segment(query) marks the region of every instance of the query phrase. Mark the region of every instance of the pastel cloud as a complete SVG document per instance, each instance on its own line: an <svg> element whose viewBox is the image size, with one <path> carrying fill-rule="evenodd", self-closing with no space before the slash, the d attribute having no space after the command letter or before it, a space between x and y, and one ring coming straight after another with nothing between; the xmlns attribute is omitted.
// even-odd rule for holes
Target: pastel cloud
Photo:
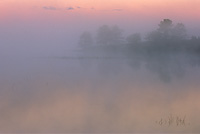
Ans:
<svg viewBox="0 0 200 134"><path fill-rule="evenodd" d="M44 6L43 9L48 10L57 10L59 9L53 6Z"/></svg>
<svg viewBox="0 0 200 134"><path fill-rule="evenodd" d="M76 10L74 8L70 6L70 7L65 8L68 10Z"/></svg>

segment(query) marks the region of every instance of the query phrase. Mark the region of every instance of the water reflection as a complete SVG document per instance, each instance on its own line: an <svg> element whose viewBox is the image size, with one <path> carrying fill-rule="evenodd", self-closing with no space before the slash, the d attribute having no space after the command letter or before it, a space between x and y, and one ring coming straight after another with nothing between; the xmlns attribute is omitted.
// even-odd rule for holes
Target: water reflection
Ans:
<svg viewBox="0 0 200 134"><path fill-rule="evenodd" d="M198 67L200 64L200 59L198 55L199 54L195 54L180 52L170 52L165 50L161 51L162 50L156 51L148 51L144 52L138 51L137 49L133 52L126 51L125 53L125 57L122 53L122 55L118 54L114 55L100 55L92 54L88 55L90 52L84 52L83 50L83 54L78 58L82 57L80 61L82 67L86 69L90 69L94 67L95 68L102 73L109 74L118 74L122 70L128 66L133 69L131 70L133 71L137 71L142 68L143 69L144 68L151 72L153 74L157 75L158 78L164 82L169 82L173 79L179 79L184 77L185 75L185 71L188 69L193 69L194 67ZM87 53L87 55L85 55L85 53Z"/></svg>
<svg viewBox="0 0 200 134"><path fill-rule="evenodd" d="M200 85L198 81L200 77L198 57L194 55L190 56L179 54L152 54L131 54L129 58L120 56L116 57L107 55L103 57L92 55L83 56L81 53L79 57L45 58L39 58L14 60L9 62L2 60L4 67L1 71L0 110L0 115L1 119L0 124L0 130L3 132L77 132L96 132L103 133L116 132L120 133L129 132L199 132L198 126L200 119L198 115L200 111L199 90ZM185 121L186 125L180 125L162 126L157 123L162 119L167 119L172 114L174 118L178 117L183 118L186 116Z"/></svg>

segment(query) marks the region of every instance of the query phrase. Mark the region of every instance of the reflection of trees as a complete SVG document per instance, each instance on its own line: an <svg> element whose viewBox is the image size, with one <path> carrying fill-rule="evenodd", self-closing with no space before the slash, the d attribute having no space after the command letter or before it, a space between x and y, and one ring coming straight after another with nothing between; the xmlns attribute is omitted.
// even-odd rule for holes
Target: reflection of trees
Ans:
<svg viewBox="0 0 200 134"><path fill-rule="evenodd" d="M83 58L85 56L91 58L104 58L110 60L99 60L97 64L100 69L104 73L109 74L109 72L115 73L120 71L120 67L119 62L113 62L112 58L117 59L126 58L128 62L128 65L134 69L140 69L140 67L144 65L148 70L158 75L160 79L168 83L173 77L180 78L184 76L185 68L184 70L185 65L196 66L200 66L200 37L192 36L194 37L189 38L186 31L184 24L180 23L175 24L169 19L165 19L160 22L157 29L151 32L146 36L145 40L142 40L141 34L136 33L129 35L125 38L123 38L122 31L119 27L115 26L111 27L106 25L100 27L97 31L97 35L94 35L95 39L94 41L90 33L83 33L80 39L80 44L83 46L87 46L82 49Z"/></svg>
<svg viewBox="0 0 200 134"><path fill-rule="evenodd" d="M152 55L148 55L145 62L146 64L146 68L159 76L160 79L166 82L168 82L172 79L171 78L177 77L175 78L179 78L183 77L185 71L184 70L184 64L185 63L181 62L183 57L179 57L179 55L175 53L173 54L163 53L159 53L161 54L156 55L158 54Z"/></svg>
<svg viewBox="0 0 200 134"><path fill-rule="evenodd" d="M97 68L100 74L102 74L104 76L108 77L112 77L112 76L114 77L119 74L119 73L121 70L123 65L123 61L118 59L106 59L108 60L104 59L106 60L99 60L97 64Z"/></svg>

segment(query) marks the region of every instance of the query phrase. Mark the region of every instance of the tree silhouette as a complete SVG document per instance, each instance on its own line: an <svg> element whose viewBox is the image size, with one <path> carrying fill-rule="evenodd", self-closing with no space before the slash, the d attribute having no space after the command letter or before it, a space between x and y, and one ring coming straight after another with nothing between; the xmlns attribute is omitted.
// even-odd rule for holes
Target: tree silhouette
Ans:
<svg viewBox="0 0 200 134"><path fill-rule="evenodd" d="M137 45L141 43L141 35L139 33L135 33L130 35L126 38L128 44L132 44Z"/></svg>
<svg viewBox="0 0 200 134"><path fill-rule="evenodd" d="M173 24L172 26L172 21L169 19L164 19L164 20L160 22L158 30L159 32L167 34L168 33L169 33L172 28Z"/></svg>
<svg viewBox="0 0 200 134"><path fill-rule="evenodd" d="M186 29L184 25L185 24L180 23L173 25L172 21L169 19L163 19L165 20L161 21L157 30L153 31L149 34L148 34L146 38L149 43L153 45L174 45L174 46L178 44L183 43L181 41L186 39L187 35Z"/></svg>
<svg viewBox="0 0 200 134"><path fill-rule="evenodd" d="M90 32L83 32L80 37L79 42L80 47L83 48L87 48L92 46L94 42L93 39L93 38Z"/></svg>
<svg viewBox="0 0 200 134"><path fill-rule="evenodd" d="M122 39L122 30L117 26L110 27L106 25L104 25L100 27L97 32L96 43L102 45L116 45L121 43Z"/></svg>
<svg viewBox="0 0 200 134"><path fill-rule="evenodd" d="M183 23L179 23L175 25L172 31L173 36L178 39L186 39L187 35L187 31L184 24Z"/></svg>

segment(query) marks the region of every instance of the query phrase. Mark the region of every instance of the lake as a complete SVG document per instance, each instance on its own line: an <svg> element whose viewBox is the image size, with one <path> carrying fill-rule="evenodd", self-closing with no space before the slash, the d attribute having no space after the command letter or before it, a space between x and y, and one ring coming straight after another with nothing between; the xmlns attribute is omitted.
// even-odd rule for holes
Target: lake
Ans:
<svg viewBox="0 0 200 134"><path fill-rule="evenodd" d="M61 132L68 133L161 133L188 133L199 132L200 116L199 117L200 109L200 75L199 60L198 56L176 54L172 55L147 56L135 55L130 58L106 56L102 57L79 56L53 57L31 57L27 58L23 57L18 58L14 57L0 59L1 64L0 77L0 128L1 132L33 132L48 133L46 132L57 133Z"/></svg>

